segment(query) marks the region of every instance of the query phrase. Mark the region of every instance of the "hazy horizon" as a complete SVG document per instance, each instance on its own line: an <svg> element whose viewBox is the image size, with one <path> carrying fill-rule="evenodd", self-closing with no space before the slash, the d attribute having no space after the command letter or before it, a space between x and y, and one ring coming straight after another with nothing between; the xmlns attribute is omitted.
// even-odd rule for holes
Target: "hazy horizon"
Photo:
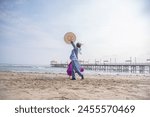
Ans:
<svg viewBox="0 0 150 117"><path fill-rule="evenodd" d="M149 49L150 41L150 0L83 0L31 0L33 1L25 0L1 0L0 3L0 63L21 64L38 64L45 65L50 64L50 61L55 60L59 62L64 62L69 61L70 52L72 51L72 46L65 43L63 37L66 32L74 32L77 37L77 42L83 43L82 51L82 55L79 55L79 59L91 62L98 61L110 60L111 57L111 62L123 62L130 59L131 56L134 63L136 56L136 62L146 62L146 59L150 59L150 47Z"/></svg>

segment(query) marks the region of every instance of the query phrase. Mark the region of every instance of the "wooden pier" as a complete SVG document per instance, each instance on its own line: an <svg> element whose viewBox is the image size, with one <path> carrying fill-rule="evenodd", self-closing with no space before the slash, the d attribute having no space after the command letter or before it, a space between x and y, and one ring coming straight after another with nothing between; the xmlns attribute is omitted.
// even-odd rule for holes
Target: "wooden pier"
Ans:
<svg viewBox="0 0 150 117"><path fill-rule="evenodd" d="M84 69L91 70L106 72L110 72L108 73L114 72L129 73L133 73L150 74L150 63L104 63L100 64L82 64L80 65L84 67ZM68 64L61 64L55 63L51 63L51 67L67 68Z"/></svg>

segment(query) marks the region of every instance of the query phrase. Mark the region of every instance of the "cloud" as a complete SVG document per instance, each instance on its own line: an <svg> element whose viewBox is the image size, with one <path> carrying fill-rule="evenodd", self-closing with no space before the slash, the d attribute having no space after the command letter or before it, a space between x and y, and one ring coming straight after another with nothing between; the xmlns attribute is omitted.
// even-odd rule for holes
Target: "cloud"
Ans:
<svg viewBox="0 0 150 117"><path fill-rule="evenodd" d="M83 5L77 7L77 10L74 11L72 17L70 17L70 21L74 22L74 24L76 24L75 28L79 31L77 31L83 40L87 45L85 49L87 49L86 54L93 56L91 57L99 58L105 56L110 56L110 57L115 54L115 55L120 56L136 56L140 57L145 51L149 51L148 48L147 43L149 39L150 36L148 32L149 30L148 23L143 16L144 15L140 13L141 8L137 2L133 1L121 1L117 0L112 2L104 1L94 1L88 2L85 6ZM139 51L136 50L138 49Z"/></svg>
<svg viewBox="0 0 150 117"><path fill-rule="evenodd" d="M82 50L83 50L82 54L81 59L87 60L89 59L93 60L97 59L102 58L106 59L112 57L116 58L117 57L127 58L131 56L139 57L142 55L149 56L149 36L150 38L149 29L149 21L147 17L142 14L142 7L140 3L142 1L138 2L128 0L124 1L116 0L112 1L108 0L87 0L79 1L81 0L73 1L66 0L64 1L32 1L32 5L30 1L23 0L17 1L17 0L13 2L7 1L0 5L0 37L1 53L8 57L9 49L17 55L18 52L20 54L17 56L22 56L22 60L24 57L24 64L26 57L22 54L25 52L31 58L30 63L34 62L34 56L40 59L41 57L41 64L44 60L46 62L50 59L56 59L65 61L69 59L69 55L72 48L70 45L66 45L63 40L63 37L66 32L71 31L75 33L77 37L77 41L80 41L84 44Z"/></svg>
<svg viewBox="0 0 150 117"><path fill-rule="evenodd" d="M0 20L1 18L1 21L5 22L6 25L1 26L1 31L2 29L1 35L3 35L3 37L6 37L12 40L17 40L21 42L20 44L22 45L26 44L23 42L28 42L29 45L37 47L53 47L53 44L51 43L55 43L58 41L54 39L53 34L49 33L42 27L38 25L39 24L33 21L33 20L26 17L20 16L20 13L19 15L14 12L6 12L2 14Z"/></svg>

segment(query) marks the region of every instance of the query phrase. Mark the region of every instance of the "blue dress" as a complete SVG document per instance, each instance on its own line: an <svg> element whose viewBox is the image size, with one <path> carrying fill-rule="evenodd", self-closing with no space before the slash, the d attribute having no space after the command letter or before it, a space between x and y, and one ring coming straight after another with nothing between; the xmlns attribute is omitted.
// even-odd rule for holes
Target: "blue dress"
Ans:
<svg viewBox="0 0 150 117"><path fill-rule="evenodd" d="M80 71L80 67L81 67L78 61L78 48L73 44L75 43L71 43L74 48L71 53L70 58L72 62L72 79L75 79L75 72L77 72L79 76L83 77L81 76L83 76L81 72Z"/></svg>

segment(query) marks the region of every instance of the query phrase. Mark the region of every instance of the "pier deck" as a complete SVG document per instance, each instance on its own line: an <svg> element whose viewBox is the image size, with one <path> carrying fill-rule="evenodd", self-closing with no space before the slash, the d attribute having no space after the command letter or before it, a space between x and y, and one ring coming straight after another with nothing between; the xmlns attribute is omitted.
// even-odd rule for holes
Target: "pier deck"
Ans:
<svg viewBox="0 0 150 117"><path fill-rule="evenodd" d="M82 64L80 65L84 67L84 69L91 70L99 71L108 72L118 72L133 73L146 73L150 74L150 63L104 63L100 64ZM59 64L55 63L50 65L53 67L67 68L68 64Z"/></svg>

